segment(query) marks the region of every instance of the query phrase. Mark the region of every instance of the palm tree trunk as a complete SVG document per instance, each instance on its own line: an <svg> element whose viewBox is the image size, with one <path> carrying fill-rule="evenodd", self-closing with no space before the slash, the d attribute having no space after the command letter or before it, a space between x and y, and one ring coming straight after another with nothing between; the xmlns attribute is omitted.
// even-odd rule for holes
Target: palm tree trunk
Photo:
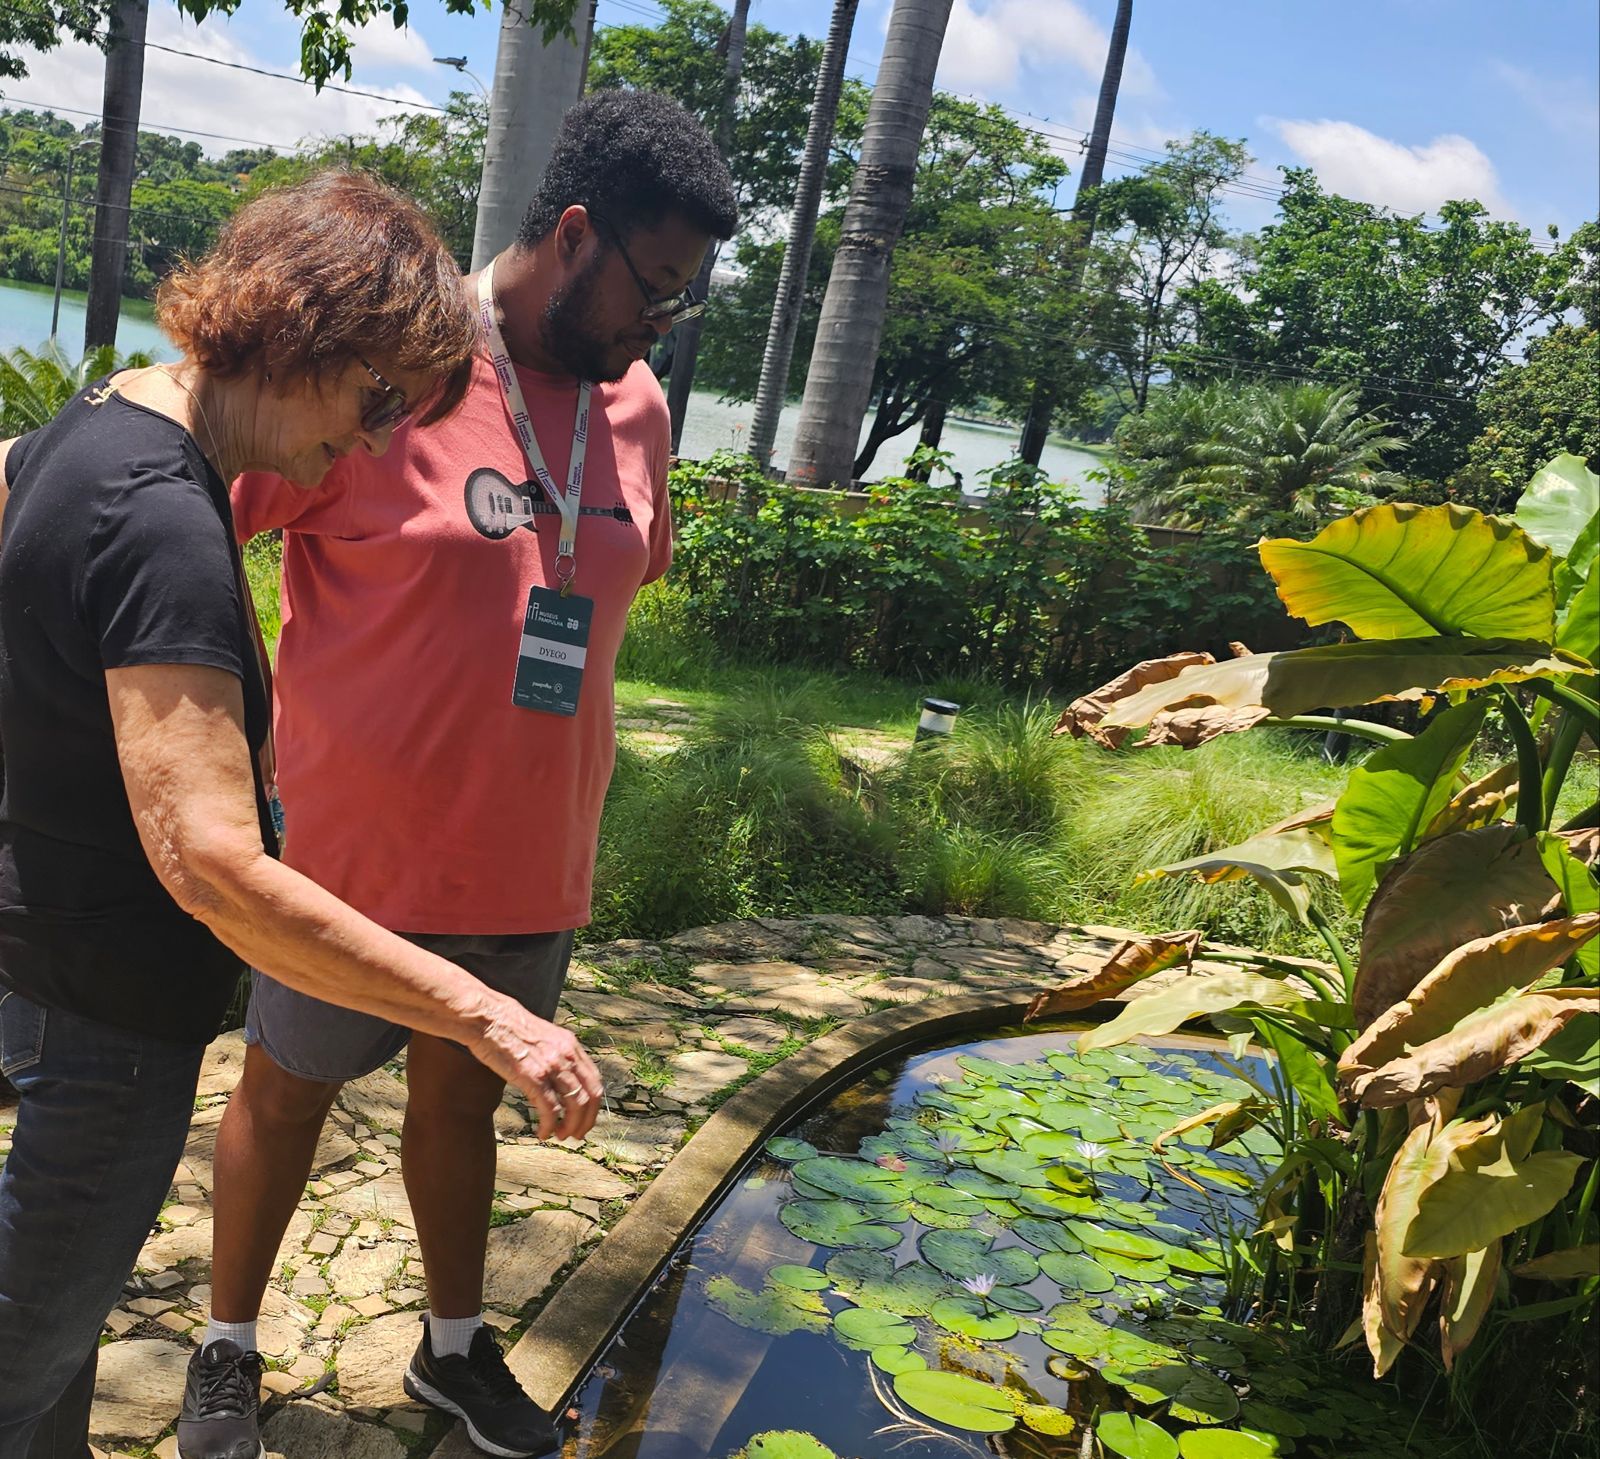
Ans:
<svg viewBox="0 0 1600 1459"><path fill-rule="evenodd" d="M104 79L100 160L98 169L85 332L85 352L101 345L115 346L127 252L131 196L142 95L148 0L119 0L110 13Z"/></svg>
<svg viewBox="0 0 1600 1459"><path fill-rule="evenodd" d="M789 479L814 484L849 484L856 445L869 400L886 311L890 262L908 210L939 57L953 0L896 0L864 133L862 149L821 314L789 471Z"/></svg>
<svg viewBox="0 0 1600 1459"><path fill-rule="evenodd" d="M516 0L503 6L485 147L471 264L478 270L514 240L524 212L547 164L563 115L578 100L586 53L591 9L581 5L573 16L574 34L545 41L542 28L529 20Z"/></svg>
<svg viewBox="0 0 1600 1459"><path fill-rule="evenodd" d="M1118 0L1092 131L1074 203L1073 221L1080 225L1074 244L1073 262L1064 287L1074 295L1080 290L1094 232L1097 192L1103 180L1104 166L1131 25L1131 0ZM1018 454L1028 464L1038 467L1056 403L1054 382L1046 379L1036 383Z"/></svg>
<svg viewBox="0 0 1600 1459"><path fill-rule="evenodd" d="M764 469L770 465L779 419L787 397L792 356L836 118L846 56L859 0L836 0L822 56L777 291L775 297L756 398L749 452Z"/></svg>
<svg viewBox="0 0 1600 1459"><path fill-rule="evenodd" d="M720 153L726 161L733 147L738 89L743 66L750 0L736 0L727 28L723 95L715 130L715 139ZM668 402L671 424L672 452L678 451L693 383L698 350L705 318L701 315L679 326L669 379ZM713 241L707 252L694 285L697 297L707 299L718 250L717 242Z"/></svg>

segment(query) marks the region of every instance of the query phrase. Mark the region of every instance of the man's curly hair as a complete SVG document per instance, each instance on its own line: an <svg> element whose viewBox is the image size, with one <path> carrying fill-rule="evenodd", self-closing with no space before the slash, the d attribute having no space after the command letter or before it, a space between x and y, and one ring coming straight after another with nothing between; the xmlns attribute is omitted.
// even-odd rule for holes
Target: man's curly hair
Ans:
<svg viewBox="0 0 1600 1459"><path fill-rule="evenodd" d="M586 97L566 113L545 173L521 223L517 243L529 248L548 236L566 209L577 204L598 213L627 239L638 229L654 227L673 214L716 239L727 240L737 228L738 212L732 178L710 135L697 119L672 98L656 92L607 88Z"/></svg>

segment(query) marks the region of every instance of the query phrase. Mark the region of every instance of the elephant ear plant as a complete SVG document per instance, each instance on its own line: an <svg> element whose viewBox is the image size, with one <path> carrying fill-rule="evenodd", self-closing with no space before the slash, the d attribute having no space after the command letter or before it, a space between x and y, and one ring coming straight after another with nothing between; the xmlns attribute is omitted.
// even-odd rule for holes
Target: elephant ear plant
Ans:
<svg viewBox="0 0 1600 1459"><path fill-rule="evenodd" d="M1258 1228L1242 1251L1246 1300L1289 1322L1309 1295L1317 1329L1364 1340L1380 1376L1433 1320L1444 1365L1451 1369L1476 1337L1542 1319L1541 1351L1593 1341L1600 1282L1600 889L1595 876L1600 808L1592 803L1558 827L1553 812L1575 760L1593 776L1600 630L1600 482L1579 457L1559 456L1533 478L1510 521L1454 506L1376 505L1334 522L1310 540L1263 540L1258 553L1291 615L1347 631L1342 643L1216 661L1193 652L1144 663L1068 708L1059 728L1109 746L1192 746L1258 725L1330 728L1376 743L1333 803L1303 811L1235 846L1142 874L1250 880L1325 939L1333 966L1251 957L1232 969L1197 971L1192 932L1153 938L1037 1000L1036 1018L1073 1010L1162 974L1117 1017L1081 1036L1084 1049L1169 1031L1197 1015L1274 1051L1270 1088L1206 1112L1220 1143L1257 1122L1270 1125L1285 1154L1265 1185ZM1313 892L1332 885L1363 921L1359 950L1346 950ZM1418 706L1416 735L1342 712L1387 700ZM1496 741L1515 750L1510 762L1471 779Z"/></svg>

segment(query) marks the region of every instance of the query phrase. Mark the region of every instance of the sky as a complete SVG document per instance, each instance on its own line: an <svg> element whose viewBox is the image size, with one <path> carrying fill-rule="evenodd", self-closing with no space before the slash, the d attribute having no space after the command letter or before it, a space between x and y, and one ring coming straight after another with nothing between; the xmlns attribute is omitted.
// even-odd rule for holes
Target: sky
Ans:
<svg viewBox="0 0 1600 1459"><path fill-rule="evenodd" d="M1430 212L1446 199L1475 196L1496 216L1563 233L1600 214L1600 7L1590 0L1219 0L1137 0L1107 175L1138 168L1170 140L1198 128L1246 141L1255 160L1227 208L1234 228L1255 228L1272 219L1271 188L1282 165L1311 166L1327 189L1411 213ZM412 0L408 30L381 20L359 34L351 86L381 97L324 91L149 48L142 125L151 130L189 129L211 154L249 142L291 146L303 138L365 130L402 102L435 103L475 84L432 58L461 55L485 86L492 80L500 12L449 16L441 0ZM1115 0L956 0L937 78L941 87L1037 117L1071 161L1092 118ZM273 0L245 0L235 17L189 23L169 0L151 0L150 42L267 70L296 70L298 24ZM30 58L30 76L0 83L0 104L99 112L101 56L89 47L71 46ZM831 10L830 0L753 0L752 21L782 31L822 36ZM862 0L849 53L851 74L871 82L880 55L892 0ZM599 0L599 25L648 24L661 13L651 0Z"/></svg>

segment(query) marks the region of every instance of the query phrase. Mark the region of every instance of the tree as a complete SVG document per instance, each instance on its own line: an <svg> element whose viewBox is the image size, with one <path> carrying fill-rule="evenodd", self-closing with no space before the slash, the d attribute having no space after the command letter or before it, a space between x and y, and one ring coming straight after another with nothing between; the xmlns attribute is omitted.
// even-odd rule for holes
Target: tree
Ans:
<svg viewBox="0 0 1600 1459"><path fill-rule="evenodd" d="M1097 106L1073 209L1077 235L1064 280L1063 294L1070 301L1079 291L1095 229L1098 199L1131 25L1131 0L1118 0ZM1019 447L1019 457L1028 464L1038 467L1062 382L1047 370L1037 376Z"/></svg>
<svg viewBox="0 0 1600 1459"><path fill-rule="evenodd" d="M779 279L776 286L756 397L749 452L764 469L770 464L779 418L787 398L793 351L800 320L803 293L812 255L819 209L840 100L844 66L859 0L836 0L819 70Z"/></svg>
<svg viewBox="0 0 1600 1459"><path fill-rule="evenodd" d="M27 75L26 61L9 48L18 45L46 52L70 38L84 43L94 39L96 30L105 24L107 6L103 0L26 0L8 0L0 9L0 78L20 78Z"/></svg>
<svg viewBox="0 0 1600 1459"><path fill-rule="evenodd" d="M1500 371L1476 401L1483 430L1468 446L1466 464L1448 483L1451 497L1488 512L1511 511L1525 484L1540 466L1563 451L1589 458L1592 469L1600 469L1600 329L1587 325L1561 324L1530 344L1525 362Z"/></svg>
<svg viewBox="0 0 1600 1459"><path fill-rule="evenodd" d="M887 306L876 355L869 362L870 396L877 404L873 425L851 467L857 477L867 472L882 444L925 420L930 408L984 402L1023 370L1037 344L1024 316L1034 297L1034 261L1041 252L1060 251L1067 226L1048 200L1066 168L1056 153L1000 110L939 93L932 100L904 231L889 266ZM703 375L735 399L751 399L762 385L760 343L770 332L770 314L786 252L784 243L745 238L738 255L744 275L722 295L709 319L702 362ZM796 327L797 352L812 347L843 230L843 210L833 209L820 219Z"/></svg>
<svg viewBox="0 0 1600 1459"><path fill-rule="evenodd" d="M1166 158L1139 174L1115 180L1100 190L1098 210L1105 285L1121 297L1119 343L1110 350L1134 412L1144 410L1152 379L1166 353L1184 339L1181 290L1203 280L1227 237L1221 214L1222 190L1245 170L1251 160L1243 144L1199 131L1183 142L1168 142Z"/></svg>
<svg viewBox="0 0 1600 1459"><path fill-rule="evenodd" d="M1271 532L1300 532L1334 514L1360 506L1399 484L1399 478L1383 469L1383 457L1403 445L1376 414L1362 412L1359 394L1351 387L1301 383L1253 384L1218 380L1200 388L1182 387L1167 391L1141 415L1128 415L1117 433L1118 450L1132 468L1132 480L1117 493L1123 505L1144 517L1183 527L1223 526L1252 535Z"/></svg>
<svg viewBox="0 0 1600 1459"><path fill-rule="evenodd" d="M848 485L857 436L868 405L887 304L890 262L909 208L923 130L932 98L932 85L953 0L896 0L863 138L862 153L842 223L840 239L824 300L789 471L793 480Z"/></svg>
<svg viewBox="0 0 1600 1459"><path fill-rule="evenodd" d="M1546 252L1535 245L1526 227L1494 220L1475 201L1446 202L1436 225L1323 192L1311 170L1287 169L1279 217L1245 247L1232 280L1206 280L1185 292L1196 313L1197 342L1176 352L1173 366L1184 379L1200 379L1236 371L1296 372L1360 386L1365 398L1391 419L1410 443L1403 464L1406 474L1439 484L1458 470L1479 427L1475 396L1504 365L1510 344L1558 317L1568 306L1579 253L1571 241Z"/></svg>

